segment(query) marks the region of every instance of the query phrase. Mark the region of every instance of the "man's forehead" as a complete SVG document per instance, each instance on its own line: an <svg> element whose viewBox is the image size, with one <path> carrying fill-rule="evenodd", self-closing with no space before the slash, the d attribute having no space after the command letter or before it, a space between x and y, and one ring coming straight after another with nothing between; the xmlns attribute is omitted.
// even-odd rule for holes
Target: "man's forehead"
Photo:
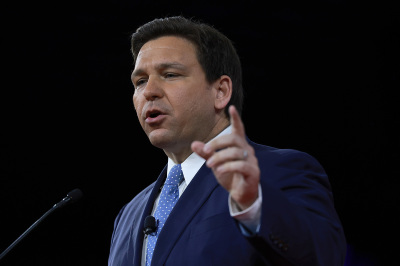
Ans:
<svg viewBox="0 0 400 266"><path fill-rule="evenodd" d="M175 46L161 45L152 45L146 46L144 45L140 50L138 54L139 57L142 53L146 53L146 52L158 49L176 50L182 50Z"/></svg>
<svg viewBox="0 0 400 266"><path fill-rule="evenodd" d="M176 37L163 37L148 42L141 48L135 61L135 68L140 67L151 66L159 68L164 68L167 66L172 67L181 68L186 65L191 65L197 62L197 58L195 50L193 45L188 41L182 38Z"/></svg>

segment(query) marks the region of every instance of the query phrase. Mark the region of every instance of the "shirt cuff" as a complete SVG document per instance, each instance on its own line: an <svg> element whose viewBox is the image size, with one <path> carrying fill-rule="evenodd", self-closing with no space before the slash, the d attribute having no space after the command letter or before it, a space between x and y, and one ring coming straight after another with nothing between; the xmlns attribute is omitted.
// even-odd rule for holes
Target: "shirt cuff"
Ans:
<svg viewBox="0 0 400 266"><path fill-rule="evenodd" d="M230 215L238 221L241 230L244 235L249 236L258 232L259 231L261 215L262 195L261 185L259 183L258 188L258 197L254 203L250 207L242 211L241 212L236 203L231 197L229 194L228 203Z"/></svg>

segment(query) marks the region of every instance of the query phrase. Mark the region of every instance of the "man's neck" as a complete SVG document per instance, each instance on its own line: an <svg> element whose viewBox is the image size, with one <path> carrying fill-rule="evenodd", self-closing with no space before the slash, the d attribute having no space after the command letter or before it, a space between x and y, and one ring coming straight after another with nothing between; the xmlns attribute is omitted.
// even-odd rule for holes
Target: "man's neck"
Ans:
<svg viewBox="0 0 400 266"><path fill-rule="evenodd" d="M185 161L193 152L191 148L191 142L186 144L177 151L169 151L165 149L164 150L165 154L176 163L181 163ZM230 125L229 121L225 119L225 122L220 124L212 129L208 135L202 139L197 139L202 142L206 143L218 136L220 134L230 126ZM191 141L195 141L195 139Z"/></svg>

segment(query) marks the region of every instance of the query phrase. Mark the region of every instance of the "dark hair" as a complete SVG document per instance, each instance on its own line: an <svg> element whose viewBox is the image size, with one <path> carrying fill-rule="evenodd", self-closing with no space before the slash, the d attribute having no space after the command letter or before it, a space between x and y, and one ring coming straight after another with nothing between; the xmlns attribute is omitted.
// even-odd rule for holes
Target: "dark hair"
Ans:
<svg viewBox="0 0 400 266"><path fill-rule="evenodd" d="M138 28L131 36L131 50L135 62L142 46L149 41L156 39L163 36L175 36L184 38L192 42L195 46L197 53L197 58L205 73L207 81L210 83L216 80L223 75L227 75L231 78L233 87L232 92L232 96L227 106L234 105L241 115L243 104L242 73L240 60L237 54L236 50L231 41L223 34L213 27L206 24L179 16L172 16L174 17L159 18L149 22ZM225 113L229 118L228 108L225 108Z"/></svg>

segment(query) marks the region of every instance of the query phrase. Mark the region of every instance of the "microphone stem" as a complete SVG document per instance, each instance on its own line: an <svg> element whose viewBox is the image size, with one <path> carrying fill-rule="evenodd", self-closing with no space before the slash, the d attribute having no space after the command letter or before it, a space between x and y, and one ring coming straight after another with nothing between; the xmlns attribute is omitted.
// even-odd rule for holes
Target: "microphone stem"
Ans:
<svg viewBox="0 0 400 266"><path fill-rule="evenodd" d="M33 224L19 237L5 250L0 254L0 260L12 249L28 234L45 218L55 210L59 207L56 205L53 206L53 207L44 214Z"/></svg>
<svg viewBox="0 0 400 266"><path fill-rule="evenodd" d="M57 209L64 206L68 203L71 203L81 198L82 197L82 193L79 189L75 189L66 195L68 196L64 198L61 201L56 204L49 210L44 214L33 224L19 237L5 250L0 254L0 260L12 249L28 234L41 222L50 214Z"/></svg>

